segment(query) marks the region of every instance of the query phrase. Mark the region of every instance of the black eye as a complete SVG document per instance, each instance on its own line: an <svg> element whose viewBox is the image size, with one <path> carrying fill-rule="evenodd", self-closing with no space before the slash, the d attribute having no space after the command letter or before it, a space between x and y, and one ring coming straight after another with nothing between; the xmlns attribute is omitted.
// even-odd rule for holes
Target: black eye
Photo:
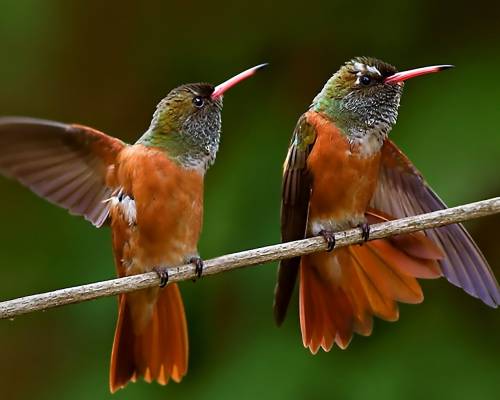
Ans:
<svg viewBox="0 0 500 400"><path fill-rule="evenodd" d="M204 99L202 97L198 96L195 96L192 101L195 106L199 108L201 108L204 104Z"/></svg>
<svg viewBox="0 0 500 400"><path fill-rule="evenodd" d="M370 85L372 81L370 77L365 75L364 75L360 77L360 81L362 85L366 86Z"/></svg>

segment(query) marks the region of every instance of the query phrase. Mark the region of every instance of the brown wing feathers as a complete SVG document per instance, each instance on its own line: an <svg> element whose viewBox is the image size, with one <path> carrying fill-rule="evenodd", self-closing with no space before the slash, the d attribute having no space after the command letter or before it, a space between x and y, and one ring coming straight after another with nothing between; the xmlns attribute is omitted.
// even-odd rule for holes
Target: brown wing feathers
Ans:
<svg viewBox="0 0 500 400"><path fill-rule="evenodd" d="M50 121L28 118L9 117L0 119L0 172L19 181L40 196L68 210L72 214L81 215L98 227L104 223L108 215L108 205L102 201L110 197L113 189L106 185L106 175L108 166L112 164L120 150L124 147L124 143L91 128L79 125L69 125Z"/></svg>
<svg viewBox="0 0 500 400"><path fill-rule="evenodd" d="M314 128L309 125L304 114L299 120L293 135L286 161L284 166L281 213L281 230L283 242L301 239L305 237L309 202L311 178L307 168L307 158L314 141ZM300 256L287 260L283 260L279 263L278 274L273 306L275 321L279 326L283 322L297 279L300 261Z"/></svg>
<svg viewBox="0 0 500 400"><path fill-rule="evenodd" d="M381 210L397 218L420 214L446 208L446 206L427 184L419 172L410 161L391 141L387 140L383 147L382 163L378 187L372 201L372 206L376 209ZM453 284L462 288L471 295L480 299L489 306L496 307L500 304L500 292L498 284L487 262L479 249L461 223L427 231L426 235L443 249L445 256L440 262L444 276Z"/></svg>

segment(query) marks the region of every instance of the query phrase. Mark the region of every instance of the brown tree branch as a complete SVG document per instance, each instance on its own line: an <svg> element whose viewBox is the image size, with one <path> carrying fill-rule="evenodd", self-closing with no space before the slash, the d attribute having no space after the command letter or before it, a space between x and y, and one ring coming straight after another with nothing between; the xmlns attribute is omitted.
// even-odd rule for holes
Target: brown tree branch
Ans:
<svg viewBox="0 0 500 400"><path fill-rule="evenodd" d="M110 296L156 286L161 282L155 271L143 274L93 283L19 298L11 300L0 302L0 319L13 318L20 315L73 303L77 303L102 297ZM371 225L370 240L378 239L398 234L413 232L460 222L494 214L500 213L500 197L486 200L407 218ZM259 248L218 257L204 262L203 276L216 274L234 269L256 265L326 250L327 244L321 236L302 240ZM363 242L360 229L352 229L346 231L335 233L336 247L340 247ZM178 282L195 278L195 268L193 264L189 264L170 269L169 282Z"/></svg>

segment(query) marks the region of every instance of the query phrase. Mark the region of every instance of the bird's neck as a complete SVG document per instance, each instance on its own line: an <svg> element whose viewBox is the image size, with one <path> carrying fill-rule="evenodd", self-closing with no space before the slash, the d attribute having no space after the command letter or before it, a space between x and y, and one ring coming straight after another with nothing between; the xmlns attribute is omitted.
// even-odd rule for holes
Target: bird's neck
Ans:
<svg viewBox="0 0 500 400"><path fill-rule="evenodd" d="M361 103L353 104L350 100L350 95L343 93L343 89L335 80L335 74L326 84L322 90L314 99L310 109L323 115L339 129L353 145L368 155L372 154L380 149L392 126L383 122L373 114L378 112Z"/></svg>
<svg viewBox="0 0 500 400"><path fill-rule="evenodd" d="M218 146L218 142L214 145L203 143L188 133L181 130L171 130L167 132L152 124L148 129L136 143L149 147L157 148L163 151L167 157L184 168L200 170L203 174L214 161Z"/></svg>

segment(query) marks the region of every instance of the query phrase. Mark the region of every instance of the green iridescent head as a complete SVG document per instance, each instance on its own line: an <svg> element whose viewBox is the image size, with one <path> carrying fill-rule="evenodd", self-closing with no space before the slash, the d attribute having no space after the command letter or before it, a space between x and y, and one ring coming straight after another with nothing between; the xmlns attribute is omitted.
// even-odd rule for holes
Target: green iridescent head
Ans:
<svg viewBox="0 0 500 400"><path fill-rule="evenodd" d="M209 161L214 158L219 146L221 124L222 96L212 98L215 86L205 83L195 83L182 85L174 89L158 104L148 131L139 139L138 143L164 149L170 157L183 163L194 167Z"/></svg>
<svg viewBox="0 0 500 400"><path fill-rule="evenodd" d="M377 91L384 90L384 80L397 72L396 68L389 64L374 58L366 57L357 57L345 63L328 81L323 90L324 94L328 94L333 99L340 100L353 93L357 93L364 96L371 96Z"/></svg>
<svg viewBox="0 0 500 400"><path fill-rule="evenodd" d="M397 113L402 92L403 83L391 84L385 83L386 78L393 75L398 71L391 65L376 59L367 57L358 57L347 62L329 79L319 94L315 98L311 107L316 111L324 113L342 129L348 136L361 136L372 129L381 128L388 132L397 119Z"/></svg>
<svg viewBox="0 0 500 400"><path fill-rule="evenodd" d="M396 122L400 100L405 80L418 76L447 69L451 65L445 65L420 68L399 73L395 67L387 63L371 57L357 57L345 63L327 82L320 93L316 96L310 108L322 113L338 125L347 136L363 137L367 134L375 132L384 137Z"/></svg>
<svg viewBox="0 0 500 400"><path fill-rule="evenodd" d="M219 146L221 126L222 99L225 92L238 83L251 76L266 64L262 64L245 71L217 86L205 83L185 84L174 89L158 104L149 128L137 143L147 146L156 147L164 150L167 156L185 167L205 170L213 163Z"/></svg>

